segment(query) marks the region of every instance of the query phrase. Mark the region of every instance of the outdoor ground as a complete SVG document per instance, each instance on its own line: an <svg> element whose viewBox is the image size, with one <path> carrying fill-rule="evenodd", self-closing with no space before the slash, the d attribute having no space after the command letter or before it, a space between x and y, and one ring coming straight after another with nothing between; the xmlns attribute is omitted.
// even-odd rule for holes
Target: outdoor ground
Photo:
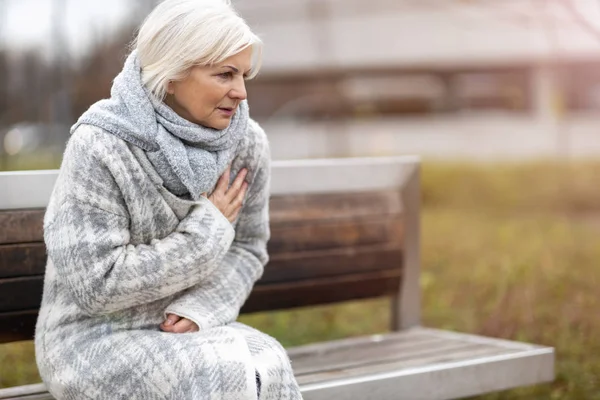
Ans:
<svg viewBox="0 0 600 400"><path fill-rule="evenodd" d="M552 384L483 396L476 399L537 399L600 400L600 313L600 183L600 162L468 165L425 162L423 167L422 256L423 319L426 326L481 334L554 346L557 351L557 380ZM388 302L384 298L369 301L283 312L243 316L241 320L276 337L286 346L385 331L388 325ZM37 382L32 343L0 345L0 387Z"/></svg>

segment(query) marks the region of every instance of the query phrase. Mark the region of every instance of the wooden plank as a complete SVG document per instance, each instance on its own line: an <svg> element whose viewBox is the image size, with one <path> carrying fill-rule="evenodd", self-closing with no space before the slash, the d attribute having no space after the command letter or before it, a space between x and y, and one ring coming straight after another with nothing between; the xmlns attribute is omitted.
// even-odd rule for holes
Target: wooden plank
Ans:
<svg viewBox="0 0 600 400"><path fill-rule="evenodd" d="M54 400L54 397L49 393L48 392L39 394L33 394L29 395L25 394L15 397L7 397L9 398L2 397L3 394L0 388L0 400Z"/></svg>
<svg viewBox="0 0 600 400"><path fill-rule="evenodd" d="M35 326L38 313L38 309L33 310L28 310L16 312L6 312L0 313L0 343L4 343L25 340L32 340L34 336Z"/></svg>
<svg viewBox="0 0 600 400"><path fill-rule="evenodd" d="M351 400L368 399L389 400L401 398L432 400L459 398L516 387L551 381L554 376L554 350L550 348L509 341L424 328L413 329L381 335L320 343L288 349L289 354L305 400L317 400L335 398ZM313 363L307 359L309 353L313 354ZM397 359L393 361L392 353L397 353ZM368 353L367 348L375 349L373 353ZM415 342L415 346L410 345L411 340ZM415 386L421 389L415 393ZM389 352L383 351L387 345ZM315 373L310 372L311 365Z"/></svg>
<svg viewBox="0 0 600 400"><path fill-rule="evenodd" d="M45 209L30 209L28 210L9 210L0 211L0 244L4 244L30 242L43 241L43 237L42 228Z"/></svg>
<svg viewBox="0 0 600 400"><path fill-rule="evenodd" d="M389 270L327 278L306 280L292 283L257 285L243 308L241 312L253 312L331 303L336 302L383 296L394 292L401 283L401 270ZM32 311L24 312L6 312L17 308L21 309L38 308L40 303L43 281L43 276L0 280L0 328L0 342L16 340L24 340L31 337L35 320L32 316Z"/></svg>
<svg viewBox="0 0 600 400"><path fill-rule="evenodd" d="M313 221L300 224L277 224L271 228L271 238L268 244L269 254L274 255L278 253L325 249L383 243L402 243L402 221L399 217L381 216L383 217L357 218L346 220L335 220Z"/></svg>
<svg viewBox="0 0 600 400"><path fill-rule="evenodd" d="M0 172L0 186L3 190L0 194L0 209L16 209L39 208L46 207L58 175L58 170L35 170L31 171L14 171Z"/></svg>
<svg viewBox="0 0 600 400"><path fill-rule="evenodd" d="M270 208L271 227L276 230L281 224L287 227L296 222L306 223L306 222L341 219L358 219L388 215L399 215L402 208L401 199L398 192L391 191L374 192L322 194L284 196L276 196L271 199ZM10 244L43 241L43 225L44 209L0 210L0 244Z"/></svg>
<svg viewBox="0 0 600 400"><path fill-rule="evenodd" d="M281 282L293 282L298 280L374 271L396 269L401 271L403 254L401 249L397 244L391 245L382 245L366 246L303 252L275 254L266 266L264 274L259 282L263 284Z"/></svg>
<svg viewBox="0 0 600 400"><path fill-rule="evenodd" d="M364 346L342 349L332 354L325 356L317 354L312 357L305 357L301 360L293 360L295 374L300 374L335 372L356 368L365 368L383 363L392 363L401 367L410 366L421 363L421 359L432 360L436 363L456 360L453 354L459 354L463 357L464 353L477 352L483 349L500 350L496 347L487 345L430 338L410 341L395 341L378 345ZM501 352L505 354L516 351L503 348Z"/></svg>
<svg viewBox="0 0 600 400"><path fill-rule="evenodd" d="M372 359L368 362L355 358L339 364L329 369L324 369L311 373L306 370L296 374L299 384L305 384L323 382L332 379L345 379L362 376L368 374L402 370L454 362L461 362L482 357L516 354L518 350L485 346L474 344L452 344L448 343L433 348L426 352L420 352L410 351L403 355L399 353L386 353L378 360ZM392 349L389 351L398 351Z"/></svg>
<svg viewBox="0 0 600 400"><path fill-rule="evenodd" d="M392 191L373 192L301 195L293 196L277 196L271 199L270 211L271 225L273 230L290 228L295 223L307 224L316 221L324 221L344 219L359 220L390 215L399 215L402 209L401 200L398 192ZM6 210L0 211L0 224L3 228L0 232L0 244L11 244L43 241L43 233L42 228L45 209L30 209L28 210Z"/></svg>
<svg viewBox="0 0 600 400"><path fill-rule="evenodd" d="M465 345L461 348L448 351L442 348L438 349L445 352L433 352L429 355L421 355L418 357L394 361L389 361L383 360L367 365L347 368L343 368L333 371L318 372L311 374L302 374L296 375L299 384L304 385L327 382L333 379L347 379L367 376L371 374L381 374L392 371L407 370L434 365L442 365L446 363L461 362L465 362L483 358L506 355L517 354L520 350L498 348L473 345Z"/></svg>
<svg viewBox="0 0 600 400"><path fill-rule="evenodd" d="M385 191L377 191L350 193L281 195L272 197L270 201L270 214L271 226L275 227L279 224L290 224L296 222L318 221L336 219L358 218L387 215L399 215L402 211L402 203L399 191L389 190Z"/></svg>
<svg viewBox="0 0 600 400"><path fill-rule="evenodd" d="M317 343L294 347L288 350L288 354L293 360L296 367L301 370L308 366L313 371L319 371L321 368L328 369L327 364L331 364L332 360L339 359L347 359L353 350L357 348L363 348L375 351L382 348L390 348L406 346L409 347L417 345L435 343L449 340L429 334L424 334L419 330L410 330L408 331L387 333L358 337L354 337L327 342ZM314 365L317 360L319 361L319 366Z"/></svg>
<svg viewBox="0 0 600 400"><path fill-rule="evenodd" d="M554 354L552 349L541 349L477 357L454 362L436 363L425 366L380 372L365 371L364 375L337 380L335 373L326 381L301 385L301 389L304 400L326 400L333 399L356 400L393 400L400 399L423 400L457 399L525 386L548 382L554 380Z"/></svg>
<svg viewBox="0 0 600 400"><path fill-rule="evenodd" d="M25 394L15 397L3 397L2 398L3 394L0 388L0 400L54 400L54 398L51 394L47 392L42 394L33 394L29 395Z"/></svg>
<svg viewBox="0 0 600 400"><path fill-rule="evenodd" d="M36 243L0 245L0 278L18 277L43 274L45 270L46 260L47 259L45 246L43 242Z"/></svg>
<svg viewBox="0 0 600 400"><path fill-rule="evenodd" d="M473 358L475 354L508 354L542 348L541 346L511 341L425 328L415 328L397 332L311 344L288 349L288 353L293 362L294 371L297 376L308 374L312 375L333 372L337 375L342 369L350 374L354 374L362 369L370 369L372 365L378 365L384 363L401 368L412 367L423 364L450 362L465 358ZM491 352L482 351L486 349Z"/></svg>
<svg viewBox="0 0 600 400"><path fill-rule="evenodd" d="M4 312L24 310L40 307L41 299L43 287L43 274L37 276L2 279L0 279L0 312Z"/></svg>
<svg viewBox="0 0 600 400"><path fill-rule="evenodd" d="M26 385L10 388L0 389L0 400L52 400L54 399L48 392L44 383Z"/></svg>
<svg viewBox="0 0 600 400"><path fill-rule="evenodd" d="M411 169L421 161L418 156L396 156L394 157L376 157L296 160L280 160L272 163L271 183L271 195L285 194L330 193L346 193L398 189L402 188Z"/></svg>
<svg viewBox="0 0 600 400"><path fill-rule="evenodd" d="M269 284L258 284L254 290L243 310L245 312L253 312L261 310L271 310L336 302L381 296L389 294L396 290L400 282L401 270L397 269L316 279L312 279L289 283ZM13 278L0 280L0 312L8 312L36 308L40 305L43 286L43 275L23 278Z"/></svg>
<svg viewBox="0 0 600 400"><path fill-rule="evenodd" d="M322 249L389 242L402 243L402 226L401 219L396 216L367 219L360 219L356 217L344 220L329 220L318 222L307 220L302 221L296 220L296 224L276 224L272 229L272 238L269 244L269 250L276 260L278 253L315 249ZM0 278L9 277L25 276L44 273L46 261L46 254L42 242L35 243L0 245ZM13 225L18 221L25 223L22 239L26 237L30 239L35 239L34 228L29 221L37 218L41 225L42 211L3 212L6 222L10 219ZM14 233L19 231L13 226ZM356 272L355 268L349 272ZM347 211L352 212L349 207ZM371 196L362 196L368 198Z"/></svg>
<svg viewBox="0 0 600 400"><path fill-rule="evenodd" d="M256 287L242 309L245 313L307 306L376 297L388 295L397 290L401 282L401 270L390 270L370 273L348 275L329 278L314 279L288 283L261 285Z"/></svg>
<svg viewBox="0 0 600 400"><path fill-rule="evenodd" d="M343 193L399 189L404 185L407 176L412 168L420 163L420 158L416 156L395 156L393 157L377 157L322 159L296 160L285 160L273 161L272 165L271 194L276 195L284 195L314 193ZM3 190L0 194L0 209L14 209L46 207L58 175L58 170L39 171L20 171L0 172L0 186Z"/></svg>
<svg viewBox="0 0 600 400"><path fill-rule="evenodd" d="M421 215L421 207L420 166L416 165L409 175L402 193L405 216L404 220L405 238L403 245L405 250L404 257L405 278L393 304L391 312L391 325L393 330L405 329L421 325L421 287L420 283L421 255L421 225L420 221Z"/></svg>
<svg viewBox="0 0 600 400"><path fill-rule="evenodd" d="M300 279L309 279L319 277L361 272L402 268L402 249L396 244L351 247L311 251L282 253L273 255L265 270L261 283L285 282ZM46 253L43 243L32 243L28 244L0 246L0 279L5 278L43 275L46 263Z"/></svg>

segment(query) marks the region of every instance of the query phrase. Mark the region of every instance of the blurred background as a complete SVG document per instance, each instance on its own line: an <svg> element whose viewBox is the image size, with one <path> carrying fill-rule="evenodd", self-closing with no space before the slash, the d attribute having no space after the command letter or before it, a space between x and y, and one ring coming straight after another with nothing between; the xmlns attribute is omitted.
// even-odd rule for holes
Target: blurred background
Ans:
<svg viewBox="0 0 600 400"><path fill-rule="evenodd" d="M266 43L264 67L258 78L249 83L249 100L253 117L263 124L271 139L274 159L419 153L428 158L486 160L600 155L600 143L596 129L600 116L600 1L593 0L339 0L234 0L237 8ZM156 0L0 0L0 170L29 168L32 157L42 167L58 167L70 126L93 102L108 96L112 79L120 70L137 26L155 5Z"/></svg>
<svg viewBox="0 0 600 400"><path fill-rule="evenodd" d="M236 7L265 42L264 68L256 79L247 83L251 115L263 125L270 139L273 159L419 154L423 157L423 277L424 321L425 325L555 346L558 354L557 380L553 384L481 397L487 399L600 399L600 365L595 356L600 350L600 323L598 289L600 282L600 129L600 0L233 0ZM0 170L58 168L71 125L93 102L108 96L112 80L121 68L137 27L158 1L151 0L0 0ZM269 332L287 345L383 331L388 327L387 299L242 317L243 321ZM38 381L31 342L0 346L0 387Z"/></svg>

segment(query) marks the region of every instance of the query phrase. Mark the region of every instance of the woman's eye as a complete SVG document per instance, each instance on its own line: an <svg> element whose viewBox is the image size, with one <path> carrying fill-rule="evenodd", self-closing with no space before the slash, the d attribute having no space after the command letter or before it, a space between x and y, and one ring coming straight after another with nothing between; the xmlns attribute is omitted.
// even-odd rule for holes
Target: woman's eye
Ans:
<svg viewBox="0 0 600 400"><path fill-rule="evenodd" d="M223 72L225 73L220 73L218 76L225 79L228 78L229 78L233 75L232 74L231 72Z"/></svg>

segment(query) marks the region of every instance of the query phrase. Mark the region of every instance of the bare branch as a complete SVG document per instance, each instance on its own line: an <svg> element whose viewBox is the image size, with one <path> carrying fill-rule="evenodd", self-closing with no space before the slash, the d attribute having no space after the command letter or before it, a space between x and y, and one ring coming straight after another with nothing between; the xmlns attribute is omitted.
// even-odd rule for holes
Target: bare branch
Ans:
<svg viewBox="0 0 600 400"><path fill-rule="evenodd" d="M559 0L559 2L565 9L570 15L574 22L578 24L587 32L600 42L600 29L592 25L579 11L575 5L572 0Z"/></svg>

